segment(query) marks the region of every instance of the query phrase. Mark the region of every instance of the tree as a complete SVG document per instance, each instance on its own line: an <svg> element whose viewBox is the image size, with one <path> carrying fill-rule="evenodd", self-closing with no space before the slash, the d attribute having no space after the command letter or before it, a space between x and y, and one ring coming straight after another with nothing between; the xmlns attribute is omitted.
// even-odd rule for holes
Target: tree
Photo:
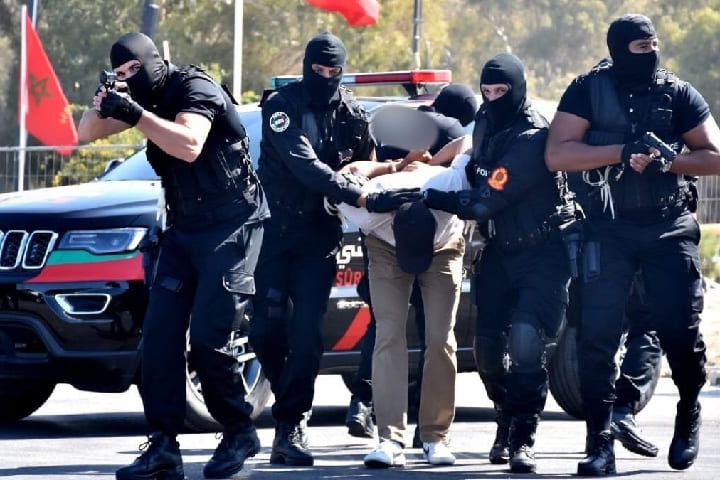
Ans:
<svg viewBox="0 0 720 480"><path fill-rule="evenodd" d="M654 19L660 37L662 63L699 88L715 112L720 111L720 93L716 87L720 70L717 13L720 9L720 0L525 0L437 0L423 2L421 58L423 68L450 68L454 81L464 82L479 90L479 71L487 59L500 51L512 51L526 63L530 96L557 99L574 76L585 71L607 54L605 39L608 23L622 12L641 11ZM412 63L413 0L383 0L377 25L352 29L341 16L314 8L302 0L244 0L243 99L256 99L273 75L301 73L301 64L306 40L326 29L342 38L348 50L348 71L371 71L409 69ZM112 2L87 2L83 0L41 0L37 29L70 103L88 106L100 70L108 68L108 48L119 35L140 28L143 1L119 0ZM233 3L220 0L155 0L162 7L155 40L159 47L167 40L173 63L199 63L228 85L232 83ZM17 144L17 92L20 7L24 0L0 0L0 144Z"/></svg>

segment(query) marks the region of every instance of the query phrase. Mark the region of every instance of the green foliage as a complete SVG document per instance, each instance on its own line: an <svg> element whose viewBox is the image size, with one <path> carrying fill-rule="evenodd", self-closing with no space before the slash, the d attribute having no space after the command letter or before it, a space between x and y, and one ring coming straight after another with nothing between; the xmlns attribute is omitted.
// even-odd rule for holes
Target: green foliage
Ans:
<svg viewBox="0 0 720 480"><path fill-rule="evenodd" d="M720 224L703 224L701 228L700 255L701 265L703 276L710 278L716 281L720 281Z"/></svg>
<svg viewBox="0 0 720 480"><path fill-rule="evenodd" d="M86 146L79 148L64 162L62 166L52 177L52 186L68 185L80 183L96 177L103 173L109 161L119 158L124 158L135 152L145 141L144 136L135 129L129 129L112 136L94 141ZM127 148L103 148L117 145L127 145ZM84 108L75 105L75 109Z"/></svg>

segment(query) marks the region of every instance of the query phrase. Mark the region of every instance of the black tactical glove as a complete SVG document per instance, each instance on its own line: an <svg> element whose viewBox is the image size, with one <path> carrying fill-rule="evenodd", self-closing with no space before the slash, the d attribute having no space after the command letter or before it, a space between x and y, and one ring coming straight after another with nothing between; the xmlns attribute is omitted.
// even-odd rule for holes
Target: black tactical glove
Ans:
<svg viewBox="0 0 720 480"><path fill-rule="evenodd" d="M108 91L107 96L102 99L99 112L101 117L105 118L110 117L124 122L132 126L136 125L140 119L144 110L141 106L132 99L129 94L124 92Z"/></svg>
<svg viewBox="0 0 720 480"><path fill-rule="evenodd" d="M380 192L375 192L367 194L366 201L366 209L370 212L382 213L397 210L403 203L414 202L422 199L422 194L419 188L406 188L404 189L393 189Z"/></svg>
<svg viewBox="0 0 720 480"><path fill-rule="evenodd" d="M428 208L444 211L456 215L463 220L475 220L479 222L483 222L489 219L491 215L491 210L482 202L477 200L478 192L474 190L469 190L445 192L434 189L429 189L424 192L423 200Z"/></svg>
<svg viewBox="0 0 720 480"><path fill-rule="evenodd" d="M642 154L649 155L650 151L649 150L650 146L646 143L640 139L639 139L629 143L625 144L622 149L621 160L622 165L630 167L630 158L632 154Z"/></svg>
<svg viewBox="0 0 720 480"><path fill-rule="evenodd" d="M427 207L432 209L441 210L450 213L457 214L457 192L446 192L430 188L426 190L423 195L423 200Z"/></svg>

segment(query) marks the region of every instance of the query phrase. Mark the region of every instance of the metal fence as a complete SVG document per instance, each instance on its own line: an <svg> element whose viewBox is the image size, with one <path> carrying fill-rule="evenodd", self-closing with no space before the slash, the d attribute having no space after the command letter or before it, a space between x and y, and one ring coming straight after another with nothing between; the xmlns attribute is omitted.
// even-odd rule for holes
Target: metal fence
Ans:
<svg viewBox="0 0 720 480"><path fill-rule="evenodd" d="M110 160L117 158L123 158L143 147L143 145L87 145L77 147L70 156L64 156L57 153L50 147L26 147L22 150L18 147L0 147L0 193L64 185L70 185L89 181L101 174ZM23 186L19 186L21 155L24 150Z"/></svg>
<svg viewBox="0 0 720 480"><path fill-rule="evenodd" d="M62 156L49 147L29 147L25 148L24 189L31 189L80 183L91 180L101 174L110 160L126 156L140 149L143 145L89 145L77 147L71 156ZM700 199L697 215L700 223L720 223L720 177L716 176L700 177L698 184ZM16 147L0 147L0 193L18 191L18 166L20 149Z"/></svg>

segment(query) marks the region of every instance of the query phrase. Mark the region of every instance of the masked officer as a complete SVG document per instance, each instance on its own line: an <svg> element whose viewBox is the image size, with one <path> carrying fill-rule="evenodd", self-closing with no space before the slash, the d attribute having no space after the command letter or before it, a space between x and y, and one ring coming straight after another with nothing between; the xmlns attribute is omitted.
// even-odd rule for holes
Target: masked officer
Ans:
<svg viewBox="0 0 720 480"><path fill-rule="evenodd" d="M465 127L473 121L477 108L477 100L474 93L470 87L461 83L455 83L444 86L430 105L417 108L430 118L437 133L437 139L427 152L432 155L436 153L449 142L465 135ZM346 425L351 436L375 438L375 424L373 419L371 378L372 368L372 356L375 343L376 321L371 307L371 319L363 339L359 364L351 385L351 400L346 416ZM410 402L408 416L416 422L420 398L420 380L422 376L424 349L424 309L419 286L415 280L410 300L415 313L415 322L419 337L423 346L418 367L418 379L409 395ZM379 145L377 149L377 161L390 161L405 157L411 152L387 145ZM367 267L366 261L366 271L357 288L359 296L371 306ZM416 448L422 448L419 429L416 427L412 445ZM366 250L363 242L364 259L367 259Z"/></svg>
<svg viewBox="0 0 720 480"><path fill-rule="evenodd" d="M244 400L246 393L236 360L228 347L229 335L244 323L245 309L254 290L253 275L263 235L263 220L270 216L263 193L249 160L247 135L229 94L205 72L194 66L176 66L163 61L151 39L141 33L129 33L119 38L110 49L110 62L119 82L117 91L100 87L93 100L94 108L85 112L79 126L80 137L86 142L134 127L148 136L147 158L162 180L167 211L167 226L160 244L159 257L150 281L150 300L143 326L142 353L142 392L145 414L151 428L149 446L134 463L117 471L118 480L157 478L184 479L183 466L176 436L182 429L185 411L186 333L189 326L189 344L208 410L223 427L223 438L203 472L207 478L224 478L240 471L246 458L259 452L260 444L250 418L252 406Z"/></svg>
<svg viewBox="0 0 720 480"><path fill-rule="evenodd" d="M478 370L490 398L498 411L498 429L504 428L501 422L509 422L510 470L515 473L535 472L536 466L534 452L535 433L548 391L545 350L557 338L568 301L569 263L558 227L561 221L557 210L562 206L569 222L573 220L573 205L563 203L562 176L547 171L543 157L548 123L527 101L524 65L515 55L504 53L495 56L484 65L481 75L481 90L484 101L475 119L471 160L466 171L473 189L456 192L427 191L425 202L429 207L455 213L462 219L477 220L488 243L476 263L473 284L474 297L478 310L475 352ZM510 369L506 374L503 359L507 348L510 359Z"/></svg>
<svg viewBox="0 0 720 480"><path fill-rule="evenodd" d="M313 458L308 448L306 425L313 399L315 382L323 350L322 337L322 322L336 270L336 252L342 238L341 221L325 212L323 197L376 211L389 211L420 196L418 191L386 191L366 195L336 172L343 164L359 159L370 159L374 152L365 111L349 92L340 86L346 55L344 46L340 39L327 32L313 37L306 46L302 79L272 92L262 103L262 139L258 173L265 187L272 214L267 226L256 275L257 294L254 299L254 316L251 325L251 343L271 384L275 399L272 411L276 426L270 462L294 465L312 465Z"/></svg>
<svg viewBox="0 0 720 480"><path fill-rule="evenodd" d="M694 88L671 73L659 68L658 41L652 21L641 14L625 14L611 23L606 37L611 59L575 79L565 91L551 125L545 158L549 169L581 173L587 188L577 190L587 210L581 325L578 349L580 370L588 373L581 378L589 448L587 457L578 464L579 475L599 475L615 473L615 459L610 426L615 389L615 356L623 326L623 313L634 274L640 267L648 306L680 396L668 461L673 469L687 469L695 461L699 447L700 407L698 396L705 381L705 346L698 328L703 304L702 282L698 252L699 226L691 213L694 198L686 175L707 175L720 173L720 132L703 97Z"/></svg>

